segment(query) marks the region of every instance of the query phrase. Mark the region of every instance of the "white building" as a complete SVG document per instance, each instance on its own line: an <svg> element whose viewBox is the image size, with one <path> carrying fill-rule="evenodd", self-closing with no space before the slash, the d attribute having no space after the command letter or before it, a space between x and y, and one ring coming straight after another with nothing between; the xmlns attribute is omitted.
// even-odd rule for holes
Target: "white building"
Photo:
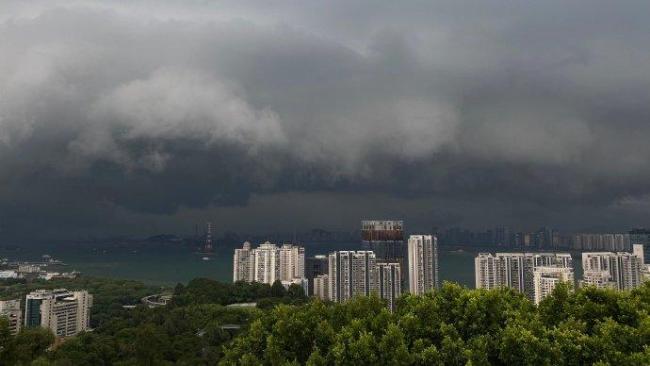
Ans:
<svg viewBox="0 0 650 366"><path fill-rule="evenodd" d="M644 252L644 245L642 244L633 244L632 248L632 253L638 257L641 262L641 263L645 263Z"/></svg>
<svg viewBox="0 0 650 366"><path fill-rule="evenodd" d="M546 296L550 295L559 283L567 283L572 289L574 286L574 273L572 268L562 267L546 267L543 266L535 268L533 277L534 281L534 301L537 306Z"/></svg>
<svg viewBox="0 0 650 366"><path fill-rule="evenodd" d="M16 334L20 331L22 322L22 314L20 306L21 305L20 300L7 300L3 301L0 301L0 317L6 317L9 323L9 327L11 334Z"/></svg>
<svg viewBox="0 0 650 366"><path fill-rule="evenodd" d="M235 249L233 260L233 281L258 282L262 283L273 284L276 280L283 281L292 281L305 278L304 261L305 263L305 252L303 247L295 246L289 244L285 244L280 247L269 242L262 243L258 248L252 249L249 242L244 242L242 249Z"/></svg>
<svg viewBox="0 0 650 366"><path fill-rule="evenodd" d="M235 249L233 259L233 282L241 281L248 282L252 282L254 277L254 258L251 254L251 244L247 241L243 243L242 248Z"/></svg>
<svg viewBox="0 0 650 366"><path fill-rule="evenodd" d="M417 295L428 292L438 287L438 256L437 237L430 235L410 235L408 242L409 287L410 293Z"/></svg>
<svg viewBox="0 0 650 366"><path fill-rule="evenodd" d="M252 252L254 273L253 281L262 283L273 284L276 280L280 280L280 254L277 246L269 242L266 242L262 244Z"/></svg>
<svg viewBox="0 0 650 366"><path fill-rule="evenodd" d="M305 278L305 251L304 247L295 246L290 244L285 244L279 248L280 274L280 281L290 281L295 278Z"/></svg>
<svg viewBox="0 0 650 366"><path fill-rule="evenodd" d="M488 289L503 287L511 288L526 295L533 302L535 298L534 273L536 268L541 267L573 268L572 259L569 253L497 253L493 255L489 253L480 253L475 259L475 273L476 287Z"/></svg>
<svg viewBox="0 0 650 366"><path fill-rule="evenodd" d="M18 272L17 272L13 270L2 270L4 271L0 271L0 279L11 279L18 278L19 276Z"/></svg>
<svg viewBox="0 0 650 366"><path fill-rule="evenodd" d="M325 301L330 300L329 293L329 277L326 273L322 275L317 275L313 280L313 288L314 292L313 295Z"/></svg>
<svg viewBox="0 0 650 366"><path fill-rule="evenodd" d="M606 270L588 270L583 272L583 278L581 282L582 287L592 286L600 289L611 288L616 289L617 287L616 283L612 279L610 272Z"/></svg>
<svg viewBox="0 0 650 366"><path fill-rule="evenodd" d="M328 291L331 300L337 302L344 302L356 296L368 296L372 293L378 293L378 272L375 253L371 251L338 251L329 254L329 287Z"/></svg>
<svg viewBox="0 0 650 366"><path fill-rule="evenodd" d="M378 289L380 297L386 300L388 306L391 311L395 311L395 303L401 294L401 267L399 263L377 263L378 271Z"/></svg>
<svg viewBox="0 0 650 366"><path fill-rule="evenodd" d="M18 266L18 272L20 273L29 274L34 273L38 273L41 271L41 267L37 265L31 264L24 264Z"/></svg>
<svg viewBox="0 0 650 366"><path fill-rule="evenodd" d="M490 253L479 253L475 260L475 284L476 288L492 289L500 286L497 280L498 260L495 256Z"/></svg>
<svg viewBox="0 0 650 366"><path fill-rule="evenodd" d="M629 290L639 287L643 281L642 274L642 269L643 265L640 258L636 255L632 253L622 252L615 253L611 252L586 252L582 254L583 272L590 274L595 271L606 271L609 275L609 281L615 284L614 288L621 290Z"/></svg>
<svg viewBox="0 0 650 366"><path fill-rule="evenodd" d="M64 289L56 290L39 290L32 292L26 296L24 323L26 327L38 327L48 328L58 337L66 337L73 336L81 332L89 329L90 314L93 298L87 291L75 291L71 292Z"/></svg>

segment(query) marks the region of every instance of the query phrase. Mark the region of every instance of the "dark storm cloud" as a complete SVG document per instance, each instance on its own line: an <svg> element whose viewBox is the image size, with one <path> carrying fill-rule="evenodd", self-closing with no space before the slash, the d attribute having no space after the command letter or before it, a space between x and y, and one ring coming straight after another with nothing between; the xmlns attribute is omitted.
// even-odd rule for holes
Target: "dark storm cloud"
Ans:
<svg viewBox="0 0 650 366"><path fill-rule="evenodd" d="M594 226L621 228L641 224L648 211L649 182L650 50L645 44L650 33L650 6L646 2L564 1L506 3L451 1L397 3L374 1L290 3L261 1L205 2L84 2L72 1L4 2L0 8L0 217L3 233L32 236L29 228L38 223L49 236L85 233L172 231L202 217L218 217L228 227L255 231L265 219L278 228L313 225L347 227L363 216L391 215L404 217L416 227L428 227L431 223L479 225L503 222L517 225L552 224L567 228Z"/></svg>

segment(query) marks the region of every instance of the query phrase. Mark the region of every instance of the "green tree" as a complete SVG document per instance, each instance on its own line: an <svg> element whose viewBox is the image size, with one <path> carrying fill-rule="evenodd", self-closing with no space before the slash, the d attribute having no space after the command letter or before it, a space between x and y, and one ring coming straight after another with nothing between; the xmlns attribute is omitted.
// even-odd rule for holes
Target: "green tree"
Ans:
<svg viewBox="0 0 650 366"><path fill-rule="evenodd" d="M54 337L49 329L39 328L27 328L22 330L8 342L3 361L8 365L25 365L30 364L32 360L44 355L46 351L54 341Z"/></svg>
<svg viewBox="0 0 650 366"><path fill-rule="evenodd" d="M4 364L2 361L6 358L5 353L11 340L11 335L9 327L9 323L6 317L0 316L0 364Z"/></svg>
<svg viewBox="0 0 650 366"><path fill-rule="evenodd" d="M279 298L283 297L287 295L287 291L280 281L278 280L277 280L272 284L271 289L271 296Z"/></svg>

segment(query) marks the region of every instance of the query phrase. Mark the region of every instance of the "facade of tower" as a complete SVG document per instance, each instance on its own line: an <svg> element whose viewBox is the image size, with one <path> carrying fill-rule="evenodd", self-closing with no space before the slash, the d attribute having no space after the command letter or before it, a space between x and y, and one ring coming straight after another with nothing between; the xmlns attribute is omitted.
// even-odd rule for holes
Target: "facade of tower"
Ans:
<svg viewBox="0 0 650 366"><path fill-rule="evenodd" d="M56 337L66 337L73 336L81 332L89 329L90 321L90 311L93 301L93 297L86 291L68 291L64 289L57 290L38 290L26 295L24 323L26 327L41 327L50 329Z"/></svg>
<svg viewBox="0 0 650 366"><path fill-rule="evenodd" d="M266 241L253 251L254 274L253 281L262 283L273 284L276 280L280 280L280 258L277 246Z"/></svg>
<svg viewBox="0 0 650 366"><path fill-rule="evenodd" d="M260 244L258 248L251 248L250 243L245 242L241 248L235 249L233 257L233 281L259 282L262 283L272 284L276 281L292 282L296 279L304 279L305 265L305 252L303 247L295 246L289 244L285 244L280 247L274 244L267 242Z"/></svg>
<svg viewBox="0 0 650 366"><path fill-rule="evenodd" d="M244 242L242 248L235 249L233 259L233 282L243 281L246 282L252 282L254 277L254 257L252 256L251 245L249 242Z"/></svg>
<svg viewBox="0 0 650 366"><path fill-rule="evenodd" d="M378 274L376 257L374 252L370 251L338 251L329 254L328 276L329 278L329 295L331 300L342 303L356 296L368 296L372 293L378 293Z"/></svg>
<svg viewBox="0 0 650 366"><path fill-rule="evenodd" d="M642 269L643 265L640 258L636 255L632 253L624 252L612 253L614 252L586 252L582 254L582 263L585 276L590 277L595 276L594 272L607 272L608 281L613 284L608 286L620 290L629 290L639 287L643 281L642 276Z"/></svg>
<svg viewBox="0 0 650 366"><path fill-rule="evenodd" d="M404 222L401 220L363 220L361 223L361 235L363 248L374 252L378 260L384 262L393 262L400 263L401 268L407 268L408 264L407 259L407 247L404 238ZM403 283L407 278L403 278Z"/></svg>
<svg viewBox="0 0 650 366"><path fill-rule="evenodd" d="M480 253L475 259L475 269L476 287L488 289L502 287L508 287L526 295L533 302L535 298L534 272L536 268L542 267L573 268L572 257L567 253L497 253L493 255L489 253Z"/></svg>
<svg viewBox="0 0 650 366"><path fill-rule="evenodd" d="M479 253L475 260L475 284L476 288L492 289L498 287L497 276L496 274L498 266L496 257L489 253Z"/></svg>
<svg viewBox="0 0 650 366"><path fill-rule="evenodd" d="M387 301L387 305L391 312L395 310L396 300L401 294L401 267L399 263L377 263L378 271L378 288L380 297Z"/></svg>
<svg viewBox="0 0 650 366"><path fill-rule="evenodd" d="M304 247L295 246L290 244L284 244L279 249L280 277L280 281L290 281L295 278L305 278L305 251Z"/></svg>
<svg viewBox="0 0 650 366"><path fill-rule="evenodd" d="M408 242L409 290L411 294L419 295L438 287L438 257L437 238L432 235L410 235Z"/></svg>

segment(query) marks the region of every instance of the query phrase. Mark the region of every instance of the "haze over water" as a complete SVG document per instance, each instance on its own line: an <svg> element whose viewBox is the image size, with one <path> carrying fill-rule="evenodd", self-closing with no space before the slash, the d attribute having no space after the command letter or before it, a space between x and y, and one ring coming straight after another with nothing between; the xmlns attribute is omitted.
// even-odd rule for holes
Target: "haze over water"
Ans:
<svg viewBox="0 0 650 366"><path fill-rule="evenodd" d="M232 281L232 259L233 251L231 247L217 247L215 255L208 261L201 260L201 255L194 253L186 247L168 246L140 247L135 248L104 246L96 248L84 246L46 246L37 248L31 247L23 248L19 251L10 251L0 247L0 257L6 257L12 260L39 260L42 254L48 254L69 264L68 270L77 270L88 276L120 278L137 280L152 284L171 285L180 282L185 283L193 278L204 277L226 282ZM472 288L474 287L474 258L477 251L453 251L441 250L439 256L440 276L442 281L453 281ZM306 255L326 254L335 250L354 250L361 249L358 243L340 243L330 244L319 243L315 244L306 244ZM577 279L582 271L579 257L573 254L574 265Z"/></svg>

